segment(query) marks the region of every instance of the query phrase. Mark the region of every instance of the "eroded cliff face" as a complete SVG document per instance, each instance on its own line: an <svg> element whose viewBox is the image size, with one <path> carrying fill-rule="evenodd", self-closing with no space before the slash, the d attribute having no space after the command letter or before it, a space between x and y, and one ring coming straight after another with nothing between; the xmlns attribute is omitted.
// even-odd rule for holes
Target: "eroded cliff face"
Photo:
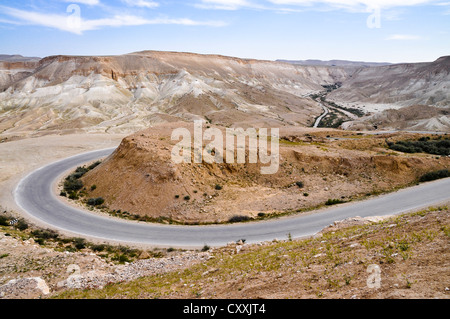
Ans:
<svg viewBox="0 0 450 319"><path fill-rule="evenodd" d="M441 107L446 107L450 106L450 56L445 56L440 58L433 62L428 63L400 64L370 68L361 68L347 81L343 83L342 87L328 95L329 99L337 101L364 104L364 103L389 104L395 104L403 106L420 105L431 105Z"/></svg>
<svg viewBox="0 0 450 319"><path fill-rule="evenodd" d="M133 132L159 122L200 119L204 119L225 125L245 122L249 125L300 125L307 126L322 112L317 103L306 97L309 93L321 90L321 85L345 80L349 75L348 71L338 68L294 66L286 63L242 59L213 55L202 55L185 53L145 51L121 56L90 57L68 56L57 56L47 57L32 65L22 73L16 71L14 76L10 75L12 68L21 69L20 63L3 67L1 74L0 110L2 114L0 129L5 133L18 133L30 130L52 131L81 129L91 131ZM33 114L33 124L28 120Z"/></svg>
<svg viewBox="0 0 450 319"><path fill-rule="evenodd" d="M0 62L0 131L7 135L18 135L33 132L99 132L132 133L157 123L201 119L223 126L311 126L315 118L322 113L322 107L308 96L324 89L322 85L341 84L340 88L330 93L326 98L340 103L361 105L374 103L382 108L400 107L418 103L443 107L449 104L449 57L444 57L431 63L406 64L370 67L355 67L305 66L280 62L244 59L214 55L172 52L144 51L118 56L53 56L34 61Z"/></svg>

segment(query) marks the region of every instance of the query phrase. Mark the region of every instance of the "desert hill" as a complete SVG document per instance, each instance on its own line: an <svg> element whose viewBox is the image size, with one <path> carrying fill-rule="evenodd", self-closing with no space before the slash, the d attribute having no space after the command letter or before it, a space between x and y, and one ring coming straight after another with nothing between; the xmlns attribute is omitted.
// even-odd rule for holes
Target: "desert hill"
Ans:
<svg viewBox="0 0 450 319"><path fill-rule="evenodd" d="M331 60L327 61L311 59L307 59L309 60L278 60L276 61L291 63L291 64L306 65L319 65L328 66L351 67L370 67L388 65L392 64L393 63L381 62L367 62L359 61L337 60Z"/></svg>
<svg viewBox="0 0 450 319"><path fill-rule="evenodd" d="M344 123L343 128L348 129L360 129L362 130L371 129L376 126L378 129L389 130L402 130L425 131L448 131L450 124L450 106L437 108L432 106L424 105L413 105L397 109L390 109L363 117L357 120Z"/></svg>
<svg viewBox="0 0 450 319"><path fill-rule="evenodd" d="M34 70L14 77L8 76L16 66L3 65L1 81L0 106L2 114L0 129L5 133L16 133L24 131L41 130L49 131L77 129L86 129L93 131L133 132L159 122L186 120L201 118L225 125L242 122L254 125L310 125L316 116L320 115L322 108L306 96L311 92L322 90L321 84L342 81L349 76L343 68L330 70L325 67L297 67L292 65L267 61L247 60L221 56L184 53L144 51L120 56L91 57L69 56L54 56L41 59Z"/></svg>
<svg viewBox="0 0 450 319"><path fill-rule="evenodd" d="M36 57L25 57L21 55L16 54L14 55L10 55L0 54L0 61L13 62L33 62L37 62L42 58Z"/></svg>
<svg viewBox="0 0 450 319"><path fill-rule="evenodd" d="M10 136L33 133L46 134L53 132L95 132L132 133L158 123L201 119L222 126L311 126L323 110L319 103L311 99L310 95L323 91L324 87L339 83L340 87L329 94L326 98L341 105L364 104L377 104L380 110L420 104L431 106L444 107L449 105L449 56L430 63L406 64L382 66L350 66L302 65L283 62L246 59L223 56L176 52L143 51L117 56L50 56L37 61L33 59L0 62L0 131L3 136Z"/></svg>
<svg viewBox="0 0 450 319"><path fill-rule="evenodd" d="M391 141L418 137L407 133L366 137L352 133L335 130L285 127L280 130L279 169L275 174L261 174L262 163L249 163L248 156L245 164L229 163L174 163L171 159L171 152L177 141L171 141L171 132L176 128L184 127L191 130L193 126L182 121L155 126L131 135L124 139L116 151L101 164L81 177L86 190L81 200L102 197L107 211L126 211L128 216L152 220L162 220L185 223L208 223L225 222L234 216L250 218L297 211L321 205L330 199L346 201L370 194L388 191L413 183L426 172L450 167L450 158L423 154L411 155L392 151L387 148L386 139Z"/></svg>
<svg viewBox="0 0 450 319"><path fill-rule="evenodd" d="M409 63L375 67L376 68L362 68L355 72L349 80L343 83L341 87L328 95L329 100L344 102L364 104L364 103L381 104L388 104L404 106L419 105L430 105L440 107L448 107L450 104L450 56L446 56L440 58L433 62L427 63Z"/></svg>

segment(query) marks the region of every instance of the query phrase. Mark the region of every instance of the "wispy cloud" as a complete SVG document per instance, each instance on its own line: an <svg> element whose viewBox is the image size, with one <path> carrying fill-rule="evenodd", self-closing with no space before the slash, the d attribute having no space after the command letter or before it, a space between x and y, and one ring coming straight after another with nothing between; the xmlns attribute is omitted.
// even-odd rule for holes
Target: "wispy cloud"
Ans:
<svg viewBox="0 0 450 319"><path fill-rule="evenodd" d="M342 6L347 6L351 7L363 5L369 7L375 7L388 8L393 7L412 6L422 4L427 4L438 1L434 0L407 0L409 1L401 0L269 0L270 2L275 4L292 5L305 5L322 4Z"/></svg>
<svg viewBox="0 0 450 319"><path fill-rule="evenodd" d="M91 6L99 5L100 3L100 1L98 0L64 0L64 2L78 4L83 4Z"/></svg>
<svg viewBox="0 0 450 319"><path fill-rule="evenodd" d="M444 10L442 14L445 15L450 15L450 2L440 2L435 4L438 6L444 7Z"/></svg>
<svg viewBox="0 0 450 319"><path fill-rule="evenodd" d="M129 6L136 7L155 8L159 6L159 3L155 2L156 1L138 0L123 0L121 1Z"/></svg>
<svg viewBox="0 0 450 319"><path fill-rule="evenodd" d="M195 4L195 7L202 9L206 9L227 10L237 10L243 8L263 8L263 6L262 5L245 0L201 0L201 2Z"/></svg>
<svg viewBox="0 0 450 319"><path fill-rule="evenodd" d="M85 19L79 16L65 14L45 13L40 12L23 10L0 5L0 12L16 20L12 21L3 19L2 22L6 23L24 25L37 25L56 29L77 34L82 34L87 31L100 29L107 27L138 26L146 25L167 24L191 26L204 26L219 27L227 25L221 21L199 21L186 18L177 18L161 17L149 19L144 17L132 15L122 14L114 15L108 18L92 19ZM89 1L93 4L94 0L82 0L87 3Z"/></svg>
<svg viewBox="0 0 450 319"><path fill-rule="evenodd" d="M419 40L423 38L420 36L415 35L401 34L393 34L386 38L386 40Z"/></svg>
<svg viewBox="0 0 450 319"><path fill-rule="evenodd" d="M207 9L228 10L249 9L279 10L287 12L297 10L292 7L303 7L311 9L319 7L322 9L325 7L333 9L347 9L353 11L364 11L368 8L383 8L383 9L399 7L405 7L426 4L443 2L438 0L362 0L268 0L264 1L248 0L200 0L194 5L198 8Z"/></svg>

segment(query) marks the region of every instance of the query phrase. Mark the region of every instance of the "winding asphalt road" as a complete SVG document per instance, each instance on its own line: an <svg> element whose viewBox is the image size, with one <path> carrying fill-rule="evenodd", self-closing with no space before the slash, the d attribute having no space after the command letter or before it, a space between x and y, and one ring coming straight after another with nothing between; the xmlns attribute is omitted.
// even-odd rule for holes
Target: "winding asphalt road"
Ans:
<svg viewBox="0 0 450 319"><path fill-rule="evenodd" d="M16 203L28 214L46 224L51 228L68 231L82 237L94 238L126 244L143 244L152 246L194 248L202 247L206 244L210 246L219 246L242 239L249 243L277 239L287 239L288 233L294 238L313 235L335 221L357 216L366 217L398 214L412 210L422 208L450 200L450 178L423 184L367 200L335 206L312 213L286 217L264 221L225 225L195 226L167 225L128 221L99 215L70 206L65 203L55 194L54 187L64 173L75 167L96 159L110 155L114 149L105 149L78 155L50 164L31 173L22 179L17 186L14 193Z"/></svg>

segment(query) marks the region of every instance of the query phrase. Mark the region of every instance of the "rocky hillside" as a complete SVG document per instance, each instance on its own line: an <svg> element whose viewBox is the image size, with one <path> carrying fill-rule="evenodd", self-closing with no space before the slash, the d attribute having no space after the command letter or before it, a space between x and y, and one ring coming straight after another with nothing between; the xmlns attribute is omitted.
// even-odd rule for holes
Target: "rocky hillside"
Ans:
<svg viewBox="0 0 450 319"><path fill-rule="evenodd" d="M132 132L156 123L201 118L219 124L227 125L245 123L255 125L309 125L322 112L317 103L305 97L311 92L322 90L321 85L344 81L349 75L345 69L329 69L325 67L299 67L284 63L241 59L214 55L146 51L119 56L91 57L67 56L55 56L44 58L30 69L26 63L12 65L3 63L0 73L0 113L0 130L4 133L39 130L63 130L87 128L91 131L121 131Z"/></svg>
<svg viewBox="0 0 450 319"><path fill-rule="evenodd" d="M443 57L432 63L404 64L383 66L363 65L302 65L282 62L245 59L224 56L174 52L143 51L119 56L51 56L39 60L35 59L6 58L0 65L0 133L5 136L41 132L134 132L161 122L188 121L199 119L222 126L311 126L323 110L319 103L309 97L336 84L339 88L328 94L327 99L342 104L360 107L367 112L373 110L361 107L376 103L380 110L418 104L444 107L449 105L449 57Z"/></svg>
<svg viewBox="0 0 450 319"><path fill-rule="evenodd" d="M441 107L448 107L450 104L450 56L445 56L440 58L433 62L427 63L416 63L400 64L359 69L348 81L344 82L340 88L329 94L328 98L335 101L364 104L364 103L381 104L389 104L405 106L418 105L429 105Z"/></svg>
<svg viewBox="0 0 450 319"><path fill-rule="evenodd" d="M345 122L342 128L349 129L356 129L369 130L375 128L386 130L403 130L426 131L439 131L444 132L449 131L450 125L450 106L444 107L436 107L425 105L414 105L397 109L390 109L363 117L357 120Z"/></svg>
<svg viewBox="0 0 450 319"><path fill-rule="evenodd" d="M415 182L426 172L450 167L450 158L426 154L405 154L387 149L386 138L390 141L418 138L422 135L409 134L366 136L341 131L300 128L285 128L280 131L280 156L279 169L273 174L261 175L261 167L270 164L250 163L247 156L245 164L219 163L208 164L204 161L202 165L186 163L176 164L171 160L171 151L177 141L171 141L171 130L184 126L192 130L192 126L185 123L171 123L153 127L128 136L107 160L81 177L85 190L80 192L80 200L88 204L90 199L103 198L104 211L121 217L146 220L186 223L208 223L227 222L236 215L244 220L295 212L322 205L329 200L346 201L403 187Z"/></svg>

